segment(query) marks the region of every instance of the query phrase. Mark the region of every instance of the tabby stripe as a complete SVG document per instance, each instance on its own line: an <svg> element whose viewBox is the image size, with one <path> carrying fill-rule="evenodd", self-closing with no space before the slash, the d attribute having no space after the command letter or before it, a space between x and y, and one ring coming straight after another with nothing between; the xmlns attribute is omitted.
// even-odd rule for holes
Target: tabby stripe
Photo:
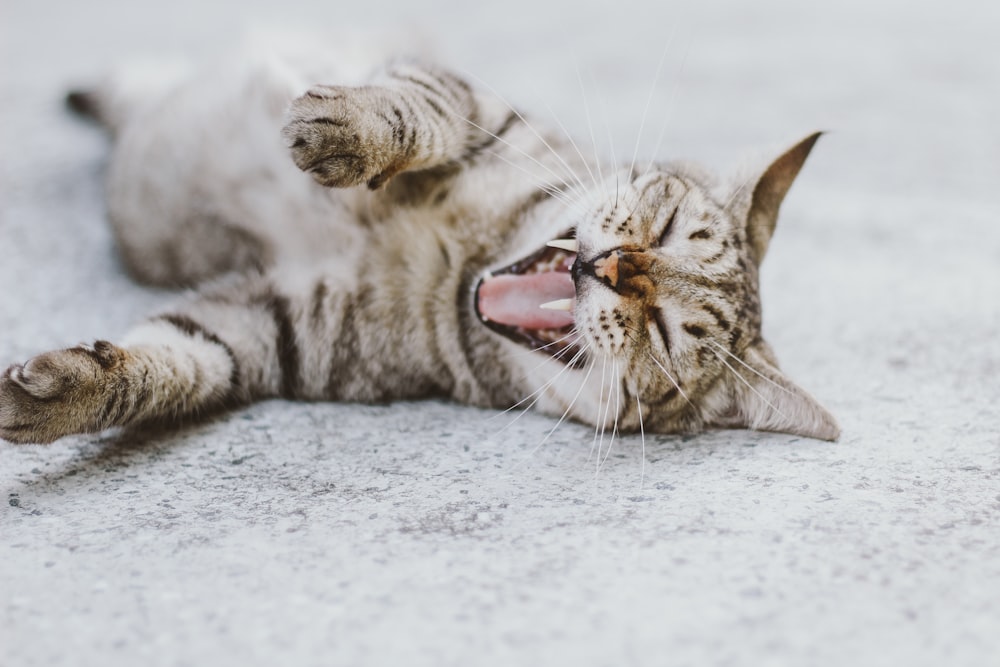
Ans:
<svg viewBox="0 0 1000 667"><path fill-rule="evenodd" d="M724 248L719 251L719 252L712 256L701 261L705 264L712 264L720 260L726 253L726 249Z"/></svg>
<svg viewBox="0 0 1000 667"><path fill-rule="evenodd" d="M269 311L277 327L275 342L280 372L281 396L290 398L295 396L301 386L300 354L291 313L290 302L288 298L272 293L264 296L263 303L264 307Z"/></svg>
<svg viewBox="0 0 1000 667"><path fill-rule="evenodd" d="M713 306L708 304L702 304L701 308L705 312L713 316L716 320L720 328L726 331L729 331L731 325L721 312Z"/></svg>
<svg viewBox="0 0 1000 667"><path fill-rule="evenodd" d="M676 398L680 393L677 387L670 387L662 396L654 401L648 400L645 402L650 406L663 406Z"/></svg>
<svg viewBox="0 0 1000 667"><path fill-rule="evenodd" d="M329 117L316 117L303 122L310 124L321 124L342 127L348 124L346 121L342 121Z"/></svg>
<svg viewBox="0 0 1000 667"><path fill-rule="evenodd" d="M696 338L702 338L707 335L707 331L702 327L695 324L685 323L681 326L687 333Z"/></svg>
<svg viewBox="0 0 1000 667"><path fill-rule="evenodd" d="M662 311L658 308L652 308L652 319L659 332L668 355L670 357L670 339L667 333L667 329L663 317Z"/></svg>
<svg viewBox="0 0 1000 667"><path fill-rule="evenodd" d="M229 358L231 363L230 386L224 396L228 396L240 386L240 366L234 350L214 333L189 317L183 315L165 314L152 319L155 321L163 321L170 324L183 333L191 337L201 336L204 340L222 348Z"/></svg>
<svg viewBox="0 0 1000 667"><path fill-rule="evenodd" d="M448 118L448 116L442 107L429 97L425 97L426 102L436 114L443 118Z"/></svg>
<svg viewBox="0 0 1000 667"><path fill-rule="evenodd" d="M412 156L417 140L417 123L408 123L403 126L409 132L405 146L401 143L401 147L405 155ZM406 113L406 117L415 118L418 116L413 106L408 98L404 96L400 96L399 100L403 106Z"/></svg>
<svg viewBox="0 0 1000 667"><path fill-rule="evenodd" d="M424 73L438 83L443 88L451 92L456 102L460 103L465 99L471 96L473 91L470 85L462 79L452 76L443 76L431 71L425 71Z"/></svg>
<svg viewBox="0 0 1000 667"><path fill-rule="evenodd" d="M491 146L495 143L507 133L519 119L518 113L511 111L498 129L484 137L480 142L467 147L463 156L464 159L470 159L475 157L483 151Z"/></svg>
<svg viewBox="0 0 1000 667"><path fill-rule="evenodd" d="M324 319L326 300L328 293L327 284L323 281L319 281L313 291L311 301L311 311L310 321L314 329L320 329Z"/></svg>
<svg viewBox="0 0 1000 667"><path fill-rule="evenodd" d="M392 105L392 111L396 119L396 123L392 124L394 141L401 148L403 147L405 139L407 127L402 110L397 105Z"/></svg>
<svg viewBox="0 0 1000 667"><path fill-rule="evenodd" d="M426 82L409 75L405 75L397 77L405 81L420 87L440 98L444 98L442 91Z"/></svg>
<svg viewBox="0 0 1000 667"><path fill-rule="evenodd" d="M340 323L339 331L335 335L336 343L331 365L324 393L325 398L336 400L342 397L343 377L346 371L345 361L359 358L361 352L357 334L356 313L356 308L358 304L370 303L372 288L368 285L363 285L355 295L343 295L337 315L333 320Z"/></svg>

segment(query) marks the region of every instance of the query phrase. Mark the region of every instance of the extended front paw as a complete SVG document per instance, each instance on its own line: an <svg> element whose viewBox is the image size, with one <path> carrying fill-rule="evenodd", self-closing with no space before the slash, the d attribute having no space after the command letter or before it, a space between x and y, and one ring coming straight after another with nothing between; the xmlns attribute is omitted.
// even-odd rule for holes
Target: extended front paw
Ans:
<svg viewBox="0 0 1000 667"><path fill-rule="evenodd" d="M23 365L16 364L8 368L0 377L0 438L17 443L47 443L67 435L99 430L107 413L106 407L113 396L113 377L124 356L123 350L109 343L100 341L94 345L50 352L36 356Z"/></svg>
<svg viewBox="0 0 1000 667"><path fill-rule="evenodd" d="M388 116L377 110L384 105L380 89L316 86L305 95L294 100L289 109L283 135L297 166L323 185L330 187L347 187L365 183L374 189L403 168L401 146Z"/></svg>

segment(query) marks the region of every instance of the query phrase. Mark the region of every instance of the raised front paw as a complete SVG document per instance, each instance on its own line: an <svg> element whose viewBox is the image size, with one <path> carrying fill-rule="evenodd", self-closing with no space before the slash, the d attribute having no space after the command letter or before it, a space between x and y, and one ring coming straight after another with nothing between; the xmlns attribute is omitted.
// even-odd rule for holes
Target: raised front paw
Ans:
<svg viewBox="0 0 1000 667"><path fill-rule="evenodd" d="M0 377L0 438L17 443L48 443L66 435L100 430L110 419L108 406L113 405L115 369L122 363L124 351L109 343L100 340L93 346L84 346L45 353L34 357L24 364L11 366Z"/></svg>
<svg viewBox="0 0 1000 667"><path fill-rule="evenodd" d="M360 88L316 86L305 95L294 100L289 109L283 134L297 167L311 174L316 181L328 187L347 187L365 183L374 190L405 167L403 144L398 130L391 117L392 107L383 99L385 90L373 87Z"/></svg>

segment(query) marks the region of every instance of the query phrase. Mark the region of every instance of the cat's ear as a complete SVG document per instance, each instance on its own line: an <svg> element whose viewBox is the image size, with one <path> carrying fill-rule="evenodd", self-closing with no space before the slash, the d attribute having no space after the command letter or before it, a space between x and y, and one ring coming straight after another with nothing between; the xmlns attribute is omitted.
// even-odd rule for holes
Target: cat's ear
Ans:
<svg viewBox="0 0 1000 667"><path fill-rule="evenodd" d="M805 138L783 153L766 168L755 181L751 178L749 182L753 186L749 202L744 201L748 239L758 265L763 259L775 228L780 206L795 179L816 142L822 133L818 132Z"/></svg>
<svg viewBox="0 0 1000 667"><path fill-rule="evenodd" d="M794 434L824 440L834 441L839 437L840 429L834 417L803 389L790 380L778 367L774 360L773 354L764 342L750 348L744 353L742 361L730 361L728 404L724 414L715 420L714 426L726 428L744 428Z"/></svg>

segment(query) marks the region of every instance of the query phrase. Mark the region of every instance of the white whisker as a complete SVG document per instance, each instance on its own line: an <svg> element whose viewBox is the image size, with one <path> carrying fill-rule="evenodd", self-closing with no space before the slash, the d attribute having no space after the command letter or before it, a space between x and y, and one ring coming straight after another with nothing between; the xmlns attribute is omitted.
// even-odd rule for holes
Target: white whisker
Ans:
<svg viewBox="0 0 1000 667"><path fill-rule="evenodd" d="M756 389L739 373L721 356L713 350L713 353L716 357L722 363L749 389L762 401L769 407L785 419L788 420L788 417L769 401Z"/></svg>
<svg viewBox="0 0 1000 667"><path fill-rule="evenodd" d="M555 383L571 366L565 364L554 377L524 398L508 408L490 418L489 420L497 418L506 414L522 405L533 397L535 399L509 423L499 431L501 433L515 423L522 415L533 407L541 397L545 391ZM549 359L545 361L553 361Z"/></svg>
<svg viewBox="0 0 1000 667"><path fill-rule="evenodd" d="M690 399L681 387L677 381L657 358L650 352L648 354L651 359L660 369L678 391L685 399L689 403L691 403Z"/></svg>
<svg viewBox="0 0 1000 667"><path fill-rule="evenodd" d="M593 456L595 446L598 444L598 435L601 434L601 408L603 404L607 362L607 357L602 354L602 369L601 382L599 386L599 393L597 409L597 418L595 426L595 432L592 445L588 459ZM600 450L598 450L598 460L600 456Z"/></svg>
<svg viewBox="0 0 1000 667"><path fill-rule="evenodd" d="M780 384L749 365L729 350L714 341L710 341L714 346L728 355L748 370L755 374L778 389L790 395L795 395L795 392Z"/></svg>
<svg viewBox="0 0 1000 667"><path fill-rule="evenodd" d="M688 42L681 59L681 63L674 81L664 115L660 133L651 156L651 159L643 175L649 174L659 156L674 107L681 80L685 71L690 53L695 42L694 31L691 31ZM687 6L682 7L680 20L674 23L675 26L683 24L685 16L687 12Z"/></svg>
<svg viewBox="0 0 1000 667"><path fill-rule="evenodd" d="M526 118L497 91L489 84L474 74L466 71L466 74L474 78L482 85L493 93L502 103L506 105L515 116L538 138L574 179L580 187L585 189L585 185L576 172L565 160L560 153L556 151Z"/></svg>
<svg viewBox="0 0 1000 667"><path fill-rule="evenodd" d="M595 155L595 160L599 178L601 183L605 182L601 166L602 161L596 140L589 104L587 98L584 84L578 63L576 65L576 72L581 92L584 110L588 126L590 136Z"/></svg>
<svg viewBox="0 0 1000 667"><path fill-rule="evenodd" d="M527 455L526 458L533 456L548 440L565 420L575 404L586 385L593 370L596 365L596 359L593 359L583 380L579 388L567 407L551 430L547 434ZM571 364L576 362L581 355L585 353L590 346L589 345L584 348L571 360Z"/></svg>
<svg viewBox="0 0 1000 667"><path fill-rule="evenodd" d="M595 187L599 187L599 183L588 162L571 134L555 114L549 105L545 105L553 119L558 125L574 149L588 173Z"/></svg>
<svg viewBox="0 0 1000 667"><path fill-rule="evenodd" d="M662 51L647 98L641 120L638 134L629 171L630 176L633 173L646 122L654 94L658 86L663 66L668 52L673 42L675 36L678 23L674 22L669 36Z"/></svg>
<svg viewBox="0 0 1000 667"><path fill-rule="evenodd" d="M611 453L616 435L618 434L619 424L619 419L621 411L621 404L622 382L621 375L618 368L617 360L613 360L613 377L615 389L615 414L612 432L609 442L609 446L603 460L599 466L598 471L604 465Z"/></svg>
<svg viewBox="0 0 1000 667"><path fill-rule="evenodd" d="M546 183L535 174L522 166L493 151L489 151L489 154L497 158L511 166L519 170L534 180L536 187L566 204L571 210L581 212L585 210L584 195L577 195L575 199L571 196L569 192L551 184Z"/></svg>
<svg viewBox="0 0 1000 667"><path fill-rule="evenodd" d="M521 148L488 130L473 121L454 112L450 112L456 117L460 119L503 144L516 151L549 173L552 177L561 182L566 180L558 174L551 168ZM498 155L494 151L492 155Z"/></svg>

